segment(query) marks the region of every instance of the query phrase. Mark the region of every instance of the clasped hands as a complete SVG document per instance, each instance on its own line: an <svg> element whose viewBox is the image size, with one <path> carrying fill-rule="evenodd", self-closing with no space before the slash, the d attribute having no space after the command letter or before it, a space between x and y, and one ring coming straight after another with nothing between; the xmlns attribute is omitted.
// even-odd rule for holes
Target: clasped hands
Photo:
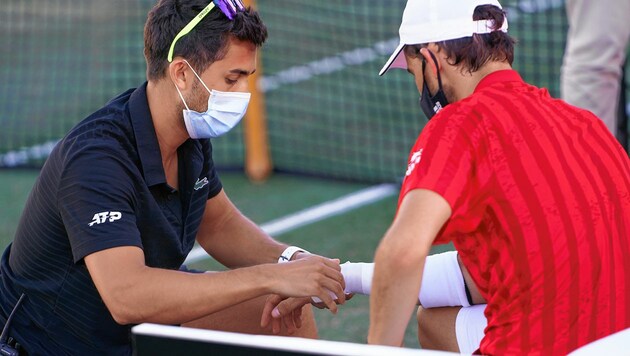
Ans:
<svg viewBox="0 0 630 356"><path fill-rule="evenodd" d="M345 284L338 259L329 259L321 256L305 253L298 253L291 262L279 264L277 268L282 269L278 275L282 277L274 293L267 298L261 317L261 327L266 328L270 325L274 334L278 334L281 329L281 324L285 325L288 334L293 334L302 324L302 307L308 303L320 309L328 309L335 315L338 309L337 305L343 304L353 296L344 293Z"/></svg>

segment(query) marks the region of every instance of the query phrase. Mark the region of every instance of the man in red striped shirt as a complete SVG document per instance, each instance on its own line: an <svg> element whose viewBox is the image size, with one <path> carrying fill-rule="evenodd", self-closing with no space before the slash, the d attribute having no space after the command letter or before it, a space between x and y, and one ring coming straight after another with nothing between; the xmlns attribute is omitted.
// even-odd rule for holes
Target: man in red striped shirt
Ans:
<svg viewBox="0 0 630 356"><path fill-rule="evenodd" d="M627 154L598 118L591 113L550 97L547 91L525 83L511 67L514 42L508 34L505 14L496 0L408 0L400 29L400 44L381 72L393 67L405 68L413 75L421 97L421 107L430 119L411 151L396 217L377 249L371 299L371 317L368 341L375 344L401 345L404 330L416 304L426 257L432 244L453 242L463 263L487 305L485 312L487 322L478 352L485 354L565 354L597 339L630 327L630 161ZM443 336L454 336L456 309L445 310L430 322L443 326Z"/></svg>

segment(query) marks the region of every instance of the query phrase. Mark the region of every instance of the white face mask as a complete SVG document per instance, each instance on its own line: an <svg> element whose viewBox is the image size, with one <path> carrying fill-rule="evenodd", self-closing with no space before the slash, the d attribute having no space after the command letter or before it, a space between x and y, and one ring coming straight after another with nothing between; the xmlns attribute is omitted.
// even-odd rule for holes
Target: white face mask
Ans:
<svg viewBox="0 0 630 356"><path fill-rule="evenodd" d="M252 93L236 92L223 92L214 90L210 91L203 81L187 61L185 61L210 95L208 102L208 107L207 111L202 113L189 109L179 89L176 84L176 89L186 108L183 112L185 125L189 135L193 139L199 139L216 138L226 133L239 123L246 111Z"/></svg>

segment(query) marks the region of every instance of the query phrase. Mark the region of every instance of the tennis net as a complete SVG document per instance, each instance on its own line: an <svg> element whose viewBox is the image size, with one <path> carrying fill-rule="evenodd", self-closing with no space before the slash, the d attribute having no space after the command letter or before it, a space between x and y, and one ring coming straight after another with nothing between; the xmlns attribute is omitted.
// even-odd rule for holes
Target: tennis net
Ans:
<svg viewBox="0 0 630 356"><path fill-rule="evenodd" d="M393 71L384 78L376 74L397 43L397 31L405 0L380 1L356 0L340 2L290 0L258 0L257 5L271 35L263 51L263 76L258 86L265 94L269 139L275 170L280 171L355 181L374 182L396 181L403 175L407 153L426 121L419 108L417 91L409 75L403 71ZM55 143L75 124L122 91L140 85L145 79L145 65L143 55L143 23L155 0L27 0L5 0L0 8L0 63L0 167L40 167ZM503 4L509 15L511 33L519 42L516 52L515 66L527 81L549 89L553 96L559 96L559 74L567 29L563 0L504 0ZM243 128L240 124L233 132L213 141L215 160L221 168L242 168L244 160Z"/></svg>

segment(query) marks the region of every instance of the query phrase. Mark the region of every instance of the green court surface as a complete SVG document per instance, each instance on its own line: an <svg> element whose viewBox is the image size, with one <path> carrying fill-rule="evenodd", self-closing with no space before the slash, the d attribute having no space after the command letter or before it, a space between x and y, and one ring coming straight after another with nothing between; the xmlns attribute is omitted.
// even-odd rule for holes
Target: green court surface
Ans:
<svg viewBox="0 0 630 356"><path fill-rule="evenodd" d="M276 174L264 184L252 184L240 173L225 173L221 175L225 190L236 206L256 223L261 224L296 212L314 205L332 200L368 187L367 185L296 176ZM334 217L296 229L275 237L283 242L300 246L314 253L341 259L342 261L367 262L372 261L374 251L380 239L388 227L394 215L396 207L396 197L389 197L380 201ZM326 310L315 310L321 339L365 343L369 322L369 297L357 295L339 310L338 314L334 316ZM34 170L0 170L0 248L2 252L10 242L15 231L24 204L38 172ZM412 318L405 339L405 344L409 347L418 347L414 318ZM223 267L209 258L189 266L197 269L217 270ZM448 245L439 249L448 249Z"/></svg>
<svg viewBox="0 0 630 356"><path fill-rule="evenodd" d="M38 171L32 170L0 170L0 247L3 252L5 247L12 239L14 234L22 211L28 195L37 177Z"/></svg>

